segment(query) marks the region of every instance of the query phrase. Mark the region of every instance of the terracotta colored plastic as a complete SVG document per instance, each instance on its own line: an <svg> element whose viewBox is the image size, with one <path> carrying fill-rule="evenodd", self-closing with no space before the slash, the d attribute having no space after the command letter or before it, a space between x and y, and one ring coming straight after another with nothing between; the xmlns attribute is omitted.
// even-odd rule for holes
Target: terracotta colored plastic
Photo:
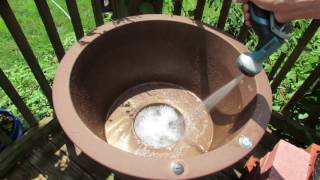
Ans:
<svg viewBox="0 0 320 180"><path fill-rule="evenodd" d="M293 145L283 140L280 140L273 150L262 158L260 162L261 170L261 174L268 174L266 179L280 179L301 180L306 179L308 170L308 166L310 157L308 153L304 150Z"/></svg>
<svg viewBox="0 0 320 180"><path fill-rule="evenodd" d="M320 151L320 146L317 144L312 144L305 150L310 154L310 158L308 172L307 179L310 179L312 175L314 168L317 157L319 155Z"/></svg>
<svg viewBox="0 0 320 180"><path fill-rule="evenodd" d="M62 127L71 140L90 157L107 167L126 175L149 179L179 179L194 178L207 175L221 170L235 163L249 153L259 141L263 134L271 114L271 92L266 74L262 72L253 78L246 77L232 92L211 111L214 127L214 132L210 151L196 156L176 159L168 158L150 158L136 155L118 149L106 143L104 125L107 114L114 101L126 90L143 83L154 82L166 82L175 84L192 92L203 99L211 93L240 74L235 62L240 53L248 51L243 45L223 33L208 27L197 21L177 16L150 15L130 17L106 24L98 28L92 33L84 37L69 50L62 60L55 77L53 88L53 99L56 114ZM180 175L176 175L169 166L176 161L181 163L184 167L184 172ZM238 139L244 136L250 137L253 147L240 146Z"/></svg>
<svg viewBox="0 0 320 180"><path fill-rule="evenodd" d="M250 157L247 161L244 167L244 168L246 172L246 173L250 173L254 171L255 169L259 167L259 163L260 159L254 156L250 156Z"/></svg>
<svg viewBox="0 0 320 180"><path fill-rule="evenodd" d="M105 125L105 136L108 143L122 150L133 153L137 155L149 157L165 158L169 157L174 159L195 156L210 151L213 137L213 122L210 115L200 99L195 95L182 87L170 83L156 82L144 83L129 89L119 96L110 108ZM162 104L172 107L179 113L183 120L183 125L180 126L183 132L183 136L175 144L160 148L156 148L144 144L135 133L134 124L137 114L146 107Z"/></svg>
<svg viewBox="0 0 320 180"><path fill-rule="evenodd" d="M261 179L279 179L302 180L309 180L308 175L310 158L310 154L304 150L293 145L283 140L280 140L270 153L269 151L264 157L259 160L258 158L252 157L247 161L246 165L246 169L249 174L244 179L248 180Z"/></svg>

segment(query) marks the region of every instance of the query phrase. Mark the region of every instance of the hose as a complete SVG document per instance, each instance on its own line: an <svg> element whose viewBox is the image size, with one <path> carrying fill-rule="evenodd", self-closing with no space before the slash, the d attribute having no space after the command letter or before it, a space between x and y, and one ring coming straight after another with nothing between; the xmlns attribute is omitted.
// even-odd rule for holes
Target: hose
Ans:
<svg viewBox="0 0 320 180"><path fill-rule="evenodd" d="M51 1L58 9L62 11L65 16L71 21L71 18L69 14L67 14L69 13L65 11L55 0L51 0Z"/></svg>

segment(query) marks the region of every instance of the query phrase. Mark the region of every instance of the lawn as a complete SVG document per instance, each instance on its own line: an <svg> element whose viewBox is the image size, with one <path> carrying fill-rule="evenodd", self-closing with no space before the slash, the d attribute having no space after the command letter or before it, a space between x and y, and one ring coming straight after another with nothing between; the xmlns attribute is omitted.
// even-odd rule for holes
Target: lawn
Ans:
<svg viewBox="0 0 320 180"><path fill-rule="evenodd" d="M27 104L36 116L37 119L40 119L51 114L52 110L49 106L29 68L1 18L0 19L0 67L7 75ZM21 26L49 82L52 82L57 65L57 60L38 12L33 0L10 0L9 3L15 14L17 19ZM55 2L66 11L67 11L66 5L64 0L49 0L47 1L54 19L60 37L65 49L68 49L75 41L72 25L70 19L53 3ZM91 6L91 2L87 0L77 0L78 7L81 13L81 17L82 23L86 32L91 31L95 26ZM21 117L16 108L1 89L0 94L0 107L8 109Z"/></svg>
<svg viewBox="0 0 320 180"><path fill-rule="evenodd" d="M0 17L0 67L5 72L36 117L40 119L53 113L47 102L20 52L7 29L2 19ZM21 25L34 52L49 82L52 82L57 65L57 60L54 53L33 0L10 0L10 4L18 20ZM277 93L274 94L274 103L273 110L280 111L283 106L307 77L310 72L320 61L320 31L318 31L297 61L294 66L280 86ZM70 20L54 3L55 2L61 6L67 12L66 4L64 0L47 0L61 39L66 50L75 42L75 38ZM290 54L297 43L298 38L300 37L310 22L306 20L293 21L295 28L292 36L284 46L276 53L269 58L264 64L266 72L269 72L281 52ZM226 23L225 30L231 34L237 35L243 22L243 16L240 3L232 3L228 18ZM212 26L216 26L221 8L222 0L207 0L202 21L207 24ZM95 26L90 0L77 0L77 2L85 32L90 32ZM16 108L0 88L0 107L8 109L14 113L21 117ZM192 17L196 4L196 0L184 0L181 15ZM244 44L252 50L257 43L257 38L252 31L249 37ZM172 0L164 0L163 13L168 14L172 14L173 8Z"/></svg>

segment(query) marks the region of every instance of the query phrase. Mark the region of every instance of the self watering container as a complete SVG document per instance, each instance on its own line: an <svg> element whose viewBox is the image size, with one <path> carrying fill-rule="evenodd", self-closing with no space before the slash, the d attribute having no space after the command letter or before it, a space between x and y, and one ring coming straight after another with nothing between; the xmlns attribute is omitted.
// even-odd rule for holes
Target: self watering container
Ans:
<svg viewBox="0 0 320 180"><path fill-rule="evenodd" d="M153 179L177 179L196 178L217 172L237 162L249 153L259 141L263 135L271 114L271 92L266 74L262 72L253 77L244 77L230 93L209 112L205 107L202 100L228 82L241 74L236 62L238 56L248 51L246 47L226 34L193 20L184 17L157 15L141 15L118 20L99 27L93 32L84 37L77 43L73 45L63 58L56 75L53 87L53 99L55 111L62 128L74 143L90 157L105 166L124 175L138 178Z"/></svg>

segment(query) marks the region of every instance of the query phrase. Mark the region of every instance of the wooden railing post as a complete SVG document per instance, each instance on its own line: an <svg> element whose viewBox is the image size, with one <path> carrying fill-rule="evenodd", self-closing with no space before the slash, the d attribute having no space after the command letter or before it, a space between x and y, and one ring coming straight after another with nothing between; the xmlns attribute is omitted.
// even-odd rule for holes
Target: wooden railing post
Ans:
<svg viewBox="0 0 320 180"><path fill-rule="evenodd" d="M195 15L194 17L196 20L200 20L201 22L201 18L202 18L205 5L205 2L207 1L203 0L197 0L196 10L195 11Z"/></svg>
<svg viewBox="0 0 320 180"><path fill-rule="evenodd" d="M123 5L123 0L111 0L111 5L113 14L113 18L115 19L119 19L129 15L129 7Z"/></svg>
<svg viewBox="0 0 320 180"><path fill-rule="evenodd" d="M240 32L237 38L238 40L239 41L243 43L244 43L244 42L246 39L249 33L249 29L248 28L245 24L244 22L240 29Z"/></svg>
<svg viewBox="0 0 320 180"><path fill-rule="evenodd" d="M23 116L26 121L31 125L29 126L33 126L37 124L37 122L34 117L33 115L17 92L12 84L1 69L0 70L0 86L12 101L16 106Z"/></svg>
<svg viewBox="0 0 320 180"><path fill-rule="evenodd" d="M156 0L153 5L154 5L156 12L156 13L161 14L162 14L163 2L163 0Z"/></svg>
<svg viewBox="0 0 320 180"><path fill-rule="evenodd" d="M217 26L219 29L224 30L224 28L227 18L231 4L232 0L223 0L223 4L221 9L219 18Z"/></svg>
<svg viewBox="0 0 320 180"><path fill-rule="evenodd" d="M96 26L100 26L100 25L104 24L102 13L101 3L100 0L91 0L92 8L95 20Z"/></svg>
<svg viewBox="0 0 320 180"><path fill-rule="evenodd" d="M35 3L46 30L52 45L54 49L56 55L59 61L61 60L64 55L65 52L58 33L55 25L54 22L53 18L51 14L48 6L47 1L43 0L35 0Z"/></svg>
<svg viewBox="0 0 320 180"><path fill-rule="evenodd" d="M66 0L66 4L71 18L71 20L73 27L77 40L80 40L84 35L83 27L81 21L81 20L78 9L77 4L75 0Z"/></svg>
<svg viewBox="0 0 320 180"><path fill-rule="evenodd" d="M173 14L176 15L181 15L182 1L183 0L174 0L174 10Z"/></svg>

